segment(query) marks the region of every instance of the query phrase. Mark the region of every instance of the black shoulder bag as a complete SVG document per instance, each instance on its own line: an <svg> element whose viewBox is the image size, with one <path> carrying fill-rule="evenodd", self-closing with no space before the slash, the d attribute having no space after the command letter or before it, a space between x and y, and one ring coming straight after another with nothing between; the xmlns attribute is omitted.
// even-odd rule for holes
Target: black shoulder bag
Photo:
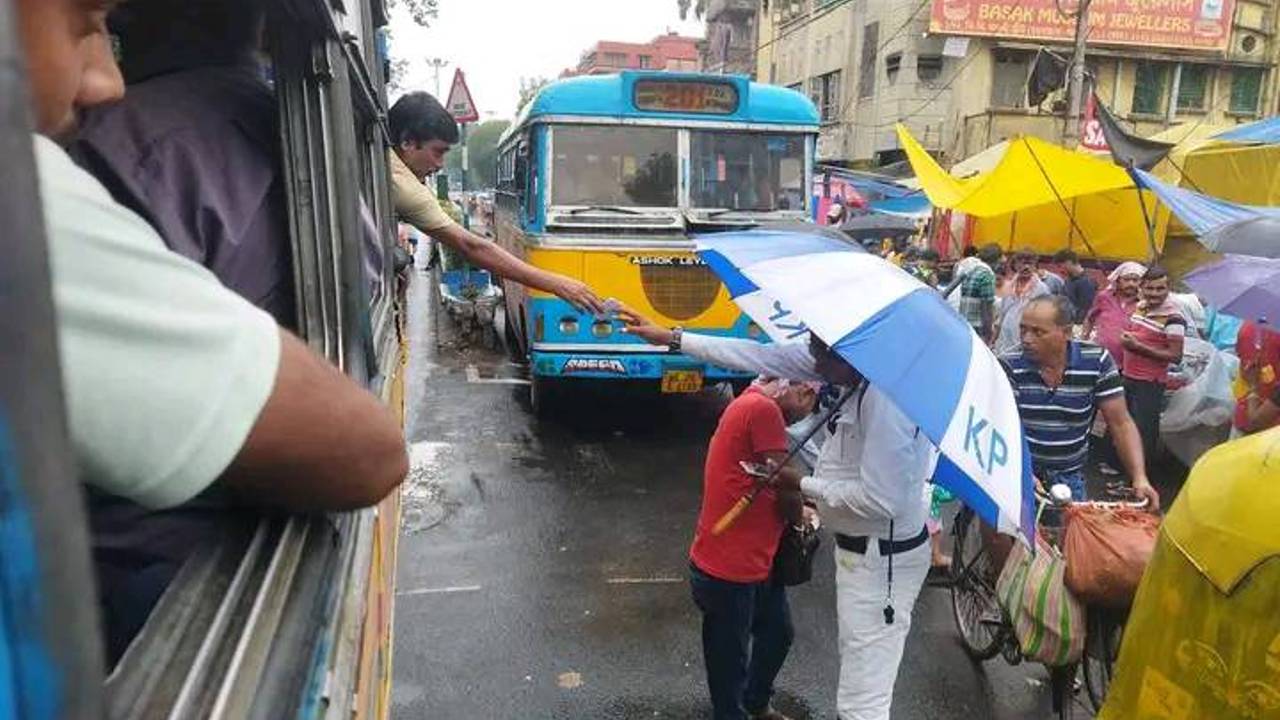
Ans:
<svg viewBox="0 0 1280 720"><path fill-rule="evenodd" d="M812 579L813 561L822 542L817 529L805 522L799 526L789 523L784 531L774 558L771 574L771 578L775 583L790 587L806 583ZM834 419L851 396L862 388L861 384L844 392L820 422L815 424L790 452L782 464L789 462L814 435Z"/></svg>

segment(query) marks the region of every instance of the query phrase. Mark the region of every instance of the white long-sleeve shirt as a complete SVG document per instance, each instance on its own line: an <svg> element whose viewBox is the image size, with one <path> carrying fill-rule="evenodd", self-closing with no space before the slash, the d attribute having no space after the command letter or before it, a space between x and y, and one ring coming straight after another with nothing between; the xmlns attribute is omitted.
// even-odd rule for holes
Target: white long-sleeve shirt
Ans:
<svg viewBox="0 0 1280 720"><path fill-rule="evenodd" d="M823 504L823 523L840 534L888 538L892 519L894 540L903 540L918 536L925 524L928 507L923 500L925 483L932 473L937 454L927 436L872 384L861 395L850 398L836 422L836 427L822 447L813 474L802 479L802 492ZM685 334L681 342L684 353L721 367L789 379L822 381L805 344L761 344L754 341Z"/></svg>

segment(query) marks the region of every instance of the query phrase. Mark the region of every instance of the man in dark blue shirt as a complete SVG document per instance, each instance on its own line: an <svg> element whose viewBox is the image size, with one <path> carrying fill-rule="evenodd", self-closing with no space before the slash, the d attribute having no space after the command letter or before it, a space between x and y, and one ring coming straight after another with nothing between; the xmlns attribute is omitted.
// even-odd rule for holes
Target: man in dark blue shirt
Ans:
<svg viewBox="0 0 1280 720"><path fill-rule="evenodd" d="M1073 309L1073 321L1077 324L1082 324L1093 305L1097 292L1097 286L1095 282L1085 271L1076 253L1070 250L1064 250L1056 254L1055 260L1063 269L1066 274L1064 289L1065 296L1071 302Z"/></svg>
<svg viewBox="0 0 1280 720"><path fill-rule="evenodd" d="M79 161L106 186L116 200L146 218L172 250L209 268L223 284L273 315L284 328L296 327L295 295L284 178L280 154L276 97L262 76L256 56L264 11L257 0L130 0L111 19L121 43L121 63L129 89L123 101L86 112L73 152Z"/></svg>
<svg viewBox="0 0 1280 720"><path fill-rule="evenodd" d="M1076 501L1086 499L1083 470L1088 454L1090 431L1096 412L1102 413L1112 431L1121 460L1130 475L1136 496L1150 500L1152 510L1159 507L1159 496L1148 480L1143 459L1141 439L1125 404L1123 382L1109 353L1097 345L1071 340L1072 310L1069 301L1059 295L1032 299L1025 309L1020 323L1021 347L999 358L1012 383L1035 473L1043 485L1068 484Z"/></svg>

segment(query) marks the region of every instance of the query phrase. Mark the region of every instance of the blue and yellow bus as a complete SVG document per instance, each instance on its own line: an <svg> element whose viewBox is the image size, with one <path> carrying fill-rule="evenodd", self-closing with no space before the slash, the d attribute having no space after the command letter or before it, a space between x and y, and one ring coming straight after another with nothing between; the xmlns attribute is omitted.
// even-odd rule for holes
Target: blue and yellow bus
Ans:
<svg viewBox="0 0 1280 720"><path fill-rule="evenodd" d="M584 280L603 298L613 298L660 322L712 334L750 338L762 333L734 304L719 280L694 254L693 234L810 218L812 171L819 117L811 100L792 90L754 83L743 77L642 71L565 79L544 87L500 141L495 217L497 242L536 266ZM706 383L746 380L744 376L648 346L618 331L618 323L581 313L557 298L505 283L508 338L530 362L535 410L544 407L551 393L580 379L647 382L669 393L695 393Z"/></svg>

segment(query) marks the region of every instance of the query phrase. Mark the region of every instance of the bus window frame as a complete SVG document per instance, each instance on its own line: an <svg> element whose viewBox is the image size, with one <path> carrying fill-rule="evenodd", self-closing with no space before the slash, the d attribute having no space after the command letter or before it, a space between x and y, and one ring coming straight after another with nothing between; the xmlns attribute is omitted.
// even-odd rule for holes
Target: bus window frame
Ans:
<svg viewBox="0 0 1280 720"><path fill-rule="evenodd" d="M180 713L262 717L350 715L357 702L364 708L384 707L388 699L382 687L355 696L361 682L362 635L370 595L376 513L374 509L323 516L265 517L248 527L229 528L223 541L198 550L184 566L105 685L110 717ZM347 0L344 8L323 0L282 0L271 5L267 25L274 62L300 331L307 344L386 400L400 363L399 304L392 261L395 238L386 164L385 83L380 65L366 63L372 48L358 48L340 31L335 12L359 12L386 21L382 0ZM360 202L365 197L376 222L382 255L384 297L370 305L362 256Z"/></svg>
<svg viewBox="0 0 1280 720"><path fill-rule="evenodd" d="M541 174L545 178L546 194L545 209L549 218L552 212L572 213L587 209L591 205L573 204L555 204L555 184L554 179L555 145L558 132L563 129L590 127L601 127L599 123L558 123L545 125L546 151ZM672 206L623 205L629 210L648 215L665 216L678 216L680 210L681 188L683 181L680 171L680 137L682 129L656 125L631 125L646 129L651 127L670 130L675 130L676 177L673 192L676 204ZM592 215L597 213L586 212L581 215Z"/></svg>
<svg viewBox="0 0 1280 720"><path fill-rule="evenodd" d="M794 210L776 210L763 213L742 212L755 219L761 218L787 220L811 218L813 200L811 191L817 132L815 128L796 125L772 125L759 123L658 120L647 118L610 119L604 118L547 116L521 131L528 132L535 127L546 132L546 157L540 171L546 179L545 198L541 208L547 227L575 227L574 217L584 220L584 224L599 225L599 220L609 218L619 221L619 225L640 230L672 230L669 220L699 213L715 212L713 208L692 208L691 203L690 183L691 142L692 132L726 132L736 134L752 134L794 136L802 139L804 148L802 199L802 207ZM677 204L676 208L626 207L642 214L637 218L621 218L617 214L591 212L583 206L554 204L553 171L555 130L564 127L601 125L612 126L674 128L677 132Z"/></svg>
<svg viewBox="0 0 1280 720"><path fill-rule="evenodd" d="M812 170L810 166L809 136L805 134L762 131L738 131L727 128L706 129L702 128L690 128L683 133L686 143L683 159L687 164L687 171L681 175L684 181L687 203L683 206L691 213L732 210L724 207L704 205L694 206L694 195L692 170L695 159L693 152L695 134L721 133L726 135L743 136L776 137L791 141L799 141L800 183L798 190L801 200L801 207L797 210L787 210L775 209L767 212L774 213L789 213L802 212L807 215L811 204Z"/></svg>

